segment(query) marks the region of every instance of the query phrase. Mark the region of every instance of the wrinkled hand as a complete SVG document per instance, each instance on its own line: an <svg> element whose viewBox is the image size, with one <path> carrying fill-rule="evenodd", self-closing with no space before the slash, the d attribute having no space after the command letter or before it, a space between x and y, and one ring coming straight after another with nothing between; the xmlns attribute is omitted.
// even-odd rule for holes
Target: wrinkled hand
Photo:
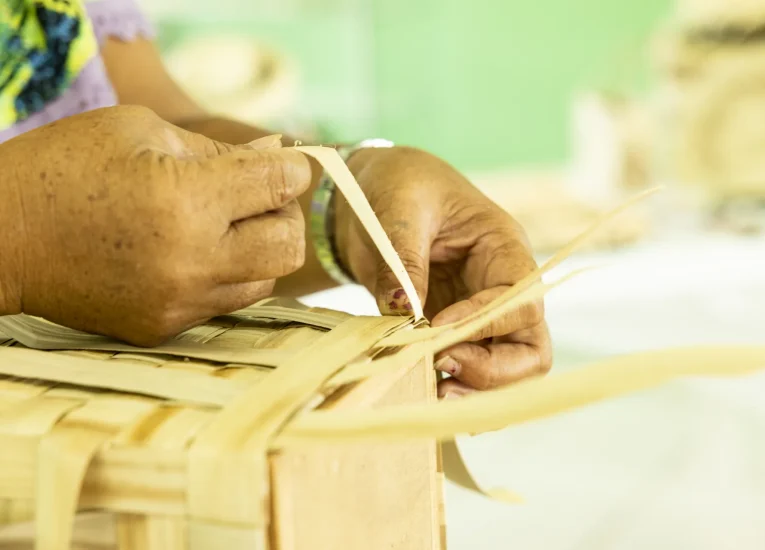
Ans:
<svg viewBox="0 0 765 550"><path fill-rule="evenodd" d="M260 145L229 146L174 127L143 107L115 107L71 117L23 135L0 146L0 187L10 208L0 226L13 241L24 243L2 259L4 313L27 312L73 328L109 335L139 345L153 345L211 317L245 307L270 294L275 280L301 267L304 259L304 219L295 198L310 186L310 166L299 152L279 148L278 137L264 139Z"/></svg>
<svg viewBox="0 0 765 550"><path fill-rule="evenodd" d="M524 231L509 215L482 194L449 165L424 152L407 148L361 150L352 156L349 165L400 256L425 306L425 313L434 326L452 323L471 314L501 294L536 267ZM529 304L493 323L469 342L461 343L436 356L436 367L453 376L440 383L439 395L461 395L476 389L491 389L547 372L551 365L551 344L541 304ZM405 313L412 309L395 277L385 264L360 223L343 200L339 199L336 206L337 242L341 262L356 279L374 294L383 313Z"/></svg>

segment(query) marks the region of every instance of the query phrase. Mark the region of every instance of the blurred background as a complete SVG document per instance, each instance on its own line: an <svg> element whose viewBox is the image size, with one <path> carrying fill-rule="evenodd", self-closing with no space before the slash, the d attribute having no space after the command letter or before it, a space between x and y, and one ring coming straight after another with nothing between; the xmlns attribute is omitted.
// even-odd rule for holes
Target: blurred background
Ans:
<svg viewBox="0 0 765 550"><path fill-rule="evenodd" d="M636 3L595 0L144 0L158 29L160 45L172 73L208 109L319 142L353 141L374 136L425 148L449 160L525 225L541 261L609 207L640 190L662 184L665 192L625 215L552 276L584 266L600 267L551 293L546 313L555 339L556 373L611 354L681 345L765 343L765 0L642 0ZM765 377L728 381L689 380L559 417L463 441L462 447L479 480L488 486L503 485L524 494L528 503L517 507L502 506L448 486L447 513L451 549L582 550L614 549L763 550L765 540ZM364 291L350 286L307 298L308 303L374 315L374 305Z"/></svg>
<svg viewBox="0 0 765 550"><path fill-rule="evenodd" d="M456 165L525 224L538 251L553 250L612 203L635 190L663 183L670 187L661 202L666 210L633 212L592 244L598 248L634 243L668 227L762 234L765 158L759 153L765 145L765 71L762 33L757 34L765 15L762 0L645 0L627 5L603 0L552 1L316 0L143 0L157 26L160 46L175 77L208 109L319 142L354 142L373 135L428 149Z"/></svg>

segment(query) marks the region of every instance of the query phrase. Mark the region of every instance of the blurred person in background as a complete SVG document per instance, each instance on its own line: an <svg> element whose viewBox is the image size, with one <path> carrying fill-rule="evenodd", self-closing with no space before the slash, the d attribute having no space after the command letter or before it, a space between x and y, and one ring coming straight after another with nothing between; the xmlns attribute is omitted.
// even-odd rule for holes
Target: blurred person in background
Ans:
<svg viewBox="0 0 765 550"><path fill-rule="evenodd" d="M139 345L154 345L209 318L241 309L271 294L299 296L355 281L374 294L383 314L409 313L411 304L347 204L337 196L320 166L268 131L209 114L192 101L170 78L154 45L152 29L133 0L0 0L0 232L0 315L27 313L78 329L112 336ZM433 325L455 322L485 305L536 267L523 229L447 163L423 151L376 140L348 148L347 162L408 270ZM440 396L457 396L545 373L551 366L550 340L541 305L529 305L503 317L481 334L438 355L437 367L451 375L438 387Z"/></svg>

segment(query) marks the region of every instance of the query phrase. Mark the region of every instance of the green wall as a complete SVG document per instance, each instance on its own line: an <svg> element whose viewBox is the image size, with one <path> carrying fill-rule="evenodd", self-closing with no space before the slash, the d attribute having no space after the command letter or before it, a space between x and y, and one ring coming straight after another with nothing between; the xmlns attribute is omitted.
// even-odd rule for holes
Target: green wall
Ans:
<svg viewBox="0 0 765 550"><path fill-rule="evenodd" d="M641 0L633 3L608 0L479 0L475 1L381 0L376 3L378 118L381 133L394 139L428 147L465 168L497 168L511 163L540 164L566 159L570 97L585 86L633 89L642 85L648 70L645 42L667 8L670 0Z"/></svg>
<svg viewBox="0 0 765 550"><path fill-rule="evenodd" d="M189 32L243 32L279 46L302 64L304 79L299 116L315 118L327 132L327 138L351 140L377 135L430 149L467 170L490 170L515 164L532 165L556 163L566 159L570 100L578 90L594 87L630 91L641 89L648 73L647 40L671 4L671 0L641 0L635 3L606 0L310 0L305 6L293 0L289 13L280 13L276 2L267 11L258 7L266 0L225 0L226 9L205 0L186 0L183 15L164 16L159 21L164 45Z"/></svg>

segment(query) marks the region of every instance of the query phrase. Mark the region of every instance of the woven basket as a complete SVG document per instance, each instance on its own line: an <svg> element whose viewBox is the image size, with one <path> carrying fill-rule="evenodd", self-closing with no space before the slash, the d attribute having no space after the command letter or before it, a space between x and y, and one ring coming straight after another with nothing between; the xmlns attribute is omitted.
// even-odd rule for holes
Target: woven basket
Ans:
<svg viewBox="0 0 765 550"><path fill-rule="evenodd" d="M20 318L12 329L42 335L48 329L88 351L37 351L0 336L0 524L11 525L37 520L37 548L69 548L72 514L98 510L101 514L84 516L75 530L75 548L162 549L288 549L391 548L434 549L442 547L441 483L434 438L399 443L330 445L278 451L278 436L293 415L304 409L352 410L433 400L435 374L429 361L414 361L385 376L350 385L335 377L346 364L374 355L371 345L390 333L413 325L410 318L359 318L333 311L308 309L295 302L270 300L237 315L217 319L189 331L151 353L90 335L76 343L83 335L30 318ZM15 525L0 538L21 548L33 538L29 526ZM57 347L38 338L37 345Z"/></svg>

